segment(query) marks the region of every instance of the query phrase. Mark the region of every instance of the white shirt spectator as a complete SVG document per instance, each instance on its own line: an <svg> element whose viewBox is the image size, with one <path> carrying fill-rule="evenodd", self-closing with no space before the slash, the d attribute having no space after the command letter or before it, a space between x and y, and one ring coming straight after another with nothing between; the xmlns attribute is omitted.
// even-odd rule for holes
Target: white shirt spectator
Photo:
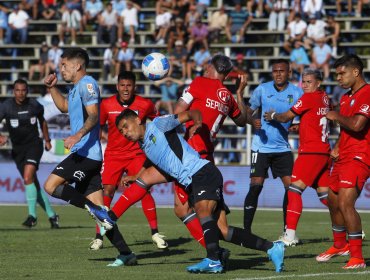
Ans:
<svg viewBox="0 0 370 280"><path fill-rule="evenodd" d="M28 26L29 15L24 11L23 10L19 10L18 13L13 12L9 14L8 21L8 23L9 25L13 25L16 29L20 29L25 28Z"/></svg>
<svg viewBox="0 0 370 280"><path fill-rule="evenodd" d="M326 37L325 36L325 29L327 25L327 23L326 22L322 20L316 19L314 24L310 23L307 28L307 37L312 38L315 40Z"/></svg>
<svg viewBox="0 0 370 280"><path fill-rule="evenodd" d="M103 55L103 64L106 65L110 65L112 64L113 54L112 49L110 48L106 48Z"/></svg>
<svg viewBox="0 0 370 280"><path fill-rule="evenodd" d="M116 11L112 10L110 13L106 10L105 9L101 15L101 17L105 25L110 26L117 25L117 16Z"/></svg>
<svg viewBox="0 0 370 280"><path fill-rule="evenodd" d="M156 15L155 19L155 23L157 27L168 27L170 25L170 21L172 17L172 14L169 12L166 12Z"/></svg>
<svg viewBox="0 0 370 280"><path fill-rule="evenodd" d="M133 60L134 54L132 50L127 48L128 49L122 49L119 51L117 60L121 62L123 62Z"/></svg>
<svg viewBox="0 0 370 280"><path fill-rule="evenodd" d="M57 68L58 70L58 66L61 59L61 56L63 53L62 49L58 48L50 48L48 52L48 61L53 63Z"/></svg>
<svg viewBox="0 0 370 280"><path fill-rule="evenodd" d="M303 12L307 14L311 14L313 15L316 13L322 13L323 11L323 1L321 0L306 0L303 7Z"/></svg>
<svg viewBox="0 0 370 280"><path fill-rule="evenodd" d="M69 10L64 11L62 15L62 22L65 23L67 28L72 28L76 29L80 28L80 23L82 18L81 14L77 9L76 11L75 9L70 12Z"/></svg>
<svg viewBox="0 0 370 280"><path fill-rule="evenodd" d="M298 21L298 22L294 20L295 21L291 21L288 25L288 27L287 27L290 33L289 33L291 38L293 38L298 35L302 33L307 27L307 23L305 21L301 20Z"/></svg>
<svg viewBox="0 0 370 280"><path fill-rule="evenodd" d="M134 7L133 7L129 9L127 8L122 11L121 16L122 17L124 18L124 26L133 26L138 27L138 10Z"/></svg>

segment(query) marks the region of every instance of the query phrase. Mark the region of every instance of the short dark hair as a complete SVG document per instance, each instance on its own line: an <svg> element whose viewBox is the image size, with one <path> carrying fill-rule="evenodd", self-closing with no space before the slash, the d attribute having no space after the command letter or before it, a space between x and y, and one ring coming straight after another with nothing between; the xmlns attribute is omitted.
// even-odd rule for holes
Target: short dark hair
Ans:
<svg viewBox="0 0 370 280"><path fill-rule="evenodd" d="M272 66L276 64L286 64L288 68L290 68L290 64L289 60L280 58L278 59L276 59L272 60L271 64Z"/></svg>
<svg viewBox="0 0 370 280"><path fill-rule="evenodd" d="M324 81L323 80L323 76L321 71L317 69L309 68L307 68L303 70L302 77L305 76L310 75L314 76L316 80Z"/></svg>
<svg viewBox="0 0 370 280"><path fill-rule="evenodd" d="M15 80L13 84L13 86L14 88L16 84L24 84L27 88L28 90L28 84L26 80L20 78L16 80Z"/></svg>
<svg viewBox="0 0 370 280"><path fill-rule="evenodd" d="M61 56L62 58L71 59L80 59L83 61L83 65L85 68L85 70L88 66L89 62L89 57L87 51L81 48L77 48L79 47L75 48L69 48L65 50Z"/></svg>
<svg viewBox="0 0 370 280"><path fill-rule="evenodd" d="M349 54L341 57L334 62L334 68L340 67L341 66L350 67L358 69L361 74L362 74L364 66L362 61L359 56L358 56L354 54Z"/></svg>
<svg viewBox="0 0 370 280"><path fill-rule="evenodd" d="M126 80L131 80L135 85L136 81L136 75L131 71L123 71L119 73L117 81L119 81L123 79Z"/></svg>
<svg viewBox="0 0 370 280"><path fill-rule="evenodd" d="M216 54L211 60L212 65L214 66L216 70L219 74L228 75L229 73L233 68L233 64L230 58L226 56L221 54Z"/></svg>
<svg viewBox="0 0 370 280"><path fill-rule="evenodd" d="M137 117L138 117L137 113L134 111L130 109L127 109L123 110L116 118L116 119L115 123L117 127L119 123L120 123L122 119L133 119Z"/></svg>

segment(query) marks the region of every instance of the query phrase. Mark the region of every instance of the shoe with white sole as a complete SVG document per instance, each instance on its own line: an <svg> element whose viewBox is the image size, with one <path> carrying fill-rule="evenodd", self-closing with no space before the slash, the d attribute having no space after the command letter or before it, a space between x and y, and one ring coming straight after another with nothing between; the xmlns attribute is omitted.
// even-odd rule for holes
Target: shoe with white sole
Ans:
<svg viewBox="0 0 370 280"><path fill-rule="evenodd" d="M165 236L158 233L154 233L156 234L152 235L152 240L155 245L160 249L164 249L168 248L168 243L164 240Z"/></svg>
<svg viewBox="0 0 370 280"><path fill-rule="evenodd" d="M89 246L90 246L89 249L92 250L101 250L99 249L103 248L103 240L97 238L95 239L91 242Z"/></svg>
<svg viewBox="0 0 370 280"><path fill-rule="evenodd" d="M349 244L347 243L345 247L341 248L337 248L333 246L331 247L327 250L316 257L316 260L319 262L325 262L329 261L332 257L339 256L345 256L349 255Z"/></svg>
<svg viewBox="0 0 370 280"><path fill-rule="evenodd" d="M287 237L286 233L283 233L283 235L279 237L278 241L279 241L283 242L286 247L294 247L299 244L300 241L298 237L296 235L293 240L289 240Z"/></svg>

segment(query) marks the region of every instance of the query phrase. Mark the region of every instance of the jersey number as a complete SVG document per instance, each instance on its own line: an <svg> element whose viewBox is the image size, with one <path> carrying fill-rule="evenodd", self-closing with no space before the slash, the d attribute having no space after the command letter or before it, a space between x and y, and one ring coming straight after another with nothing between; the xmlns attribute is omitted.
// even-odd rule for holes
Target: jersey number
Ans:
<svg viewBox="0 0 370 280"><path fill-rule="evenodd" d="M328 138L329 130L328 122L326 117L322 117L320 120L320 126L322 126L322 133L321 138L322 142L326 143Z"/></svg>

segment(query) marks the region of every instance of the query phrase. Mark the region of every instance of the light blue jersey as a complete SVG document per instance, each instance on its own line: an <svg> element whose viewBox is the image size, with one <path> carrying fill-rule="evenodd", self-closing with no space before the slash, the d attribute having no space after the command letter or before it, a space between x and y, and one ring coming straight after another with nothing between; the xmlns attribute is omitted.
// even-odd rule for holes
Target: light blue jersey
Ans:
<svg viewBox="0 0 370 280"><path fill-rule="evenodd" d="M100 93L98 85L94 78L90 76L85 76L68 92L68 109L70 117L70 123L72 135L76 134L83 126L87 117L87 113L84 106L95 104L99 104L100 100ZM79 142L75 144L71 150L71 152L75 152L79 155L94 160L102 161L102 152L99 137L99 122L97 122L93 129L82 138Z"/></svg>
<svg viewBox="0 0 370 280"><path fill-rule="evenodd" d="M279 92L274 86L274 82L272 81L260 85L255 89L250 99L250 108L253 110L259 109L261 116L266 112L273 110L278 113L282 113L288 111L297 101L303 94L303 90L290 83L288 85L284 90ZM291 121L286 123L270 122L266 122L263 117L261 117L261 122L262 126L260 130L256 130L255 134L252 141L252 150L256 152L265 153L271 153L286 152L291 150L288 140L288 129L291 124Z"/></svg>
<svg viewBox="0 0 370 280"><path fill-rule="evenodd" d="M180 125L176 115L166 115L153 119L155 120L147 125L143 141L141 147L150 161L157 166L167 174L174 178L181 184L187 188L192 182L192 176L210 161L203 159L201 159L198 153L185 141L183 137L176 132L175 128Z"/></svg>

